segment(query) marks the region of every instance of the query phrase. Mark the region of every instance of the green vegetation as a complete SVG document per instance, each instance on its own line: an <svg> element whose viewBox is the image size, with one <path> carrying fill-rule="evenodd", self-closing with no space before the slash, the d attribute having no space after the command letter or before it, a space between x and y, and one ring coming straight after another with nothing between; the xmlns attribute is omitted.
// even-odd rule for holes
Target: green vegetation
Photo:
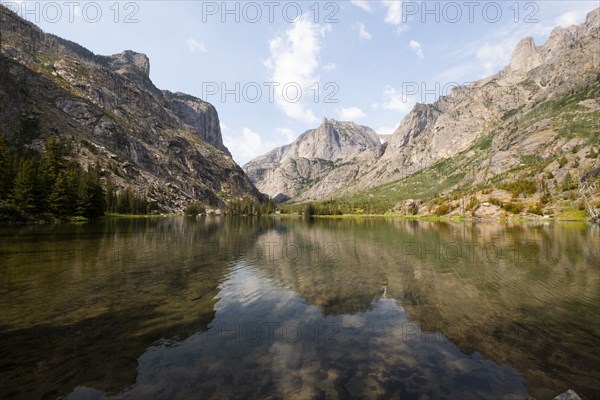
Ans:
<svg viewBox="0 0 600 400"><path fill-rule="evenodd" d="M563 179L561 186L562 191L569 191L574 189L577 188L577 183L572 177L570 173L567 173Z"/></svg>
<svg viewBox="0 0 600 400"><path fill-rule="evenodd" d="M86 170L68 159L71 149L68 143L55 137L48 138L45 144L46 150L41 154L20 146L9 149L3 137L0 137L0 163L3 167L0 186L3 190L0 194L1 205L0 217L2 221L18 221L63 219L74 216L80 216L90 219L98 218L103 215L106 209L105 196L100 180L100 170L98 166L91 167Z"/></svg>
<svg viewBox="0 0 600 400"><path fill-rule="evenodd" d="M206 207L201 204L202 203L196 202L192 202L187 205L187 206L185 210L185 214L189 216L196 216L200 214L202 214L206 212Z"/></svg>
<svg viewBox="0 0 600 400"><path fill-rule="evenodd" d="M536 182L530 179L519 178L515 181L510 182L499 185L499 188L510 192L515 198L522 194L525 195L530 195L535 193L537 189L537 186Z"/></svg>
<svg viewBox="0 0 600 400"><path fill-rule="evenodd" d="M536 202L534 203L529 205L527 211L532 214L541 215L543 215L543 208L541 203L540 202Z"/></svg>
<svg viewBox="0 0 600 400"><path fill-rule="evenodd" d="M506 203L501 203L500 207L506 211L514 214L518 214L522 212L524 210L524 206L522 203L518 202L508 202Z"/></svg>
<svg viewBox="0 0 600 400"><path fill-rule="evenodd" d="M110 180L108 179L106 189L106 196L107 212L117 214L144 215L151 214L156 211L155 206L149 203L145 196L141 196L134 193L130 186L125 189L125 190L118 192Z"/></svg>
<svg viewBox="0 0 600 400"><path fill-rule="evenodd" d="M130 188L118 193L110 180L106 180L106 191L102 184L102 171L98 164L85 169L71 159L73 150L71 142L52 136L45 141L45 151L39 153L17 143L9 147L1 134L0 136L0 222L17 222L66 220L76 217L87 220L101 217L107 212L126 214L141 214L151 211L148 202L144 197L133 194Z"/></svg>
<svg viewBox="0 0 600 400"><path fill-rule="evenodd" d="M600 82L596 82L590 85L573 90L568 94L556 99L551 99L536 105L531 111L519 117L518 123L522 128L526 128L544 119L552 119L553 127L562 137L570 138L578 136L586 139L588 143L595 145L600 144L600 135L598 135L598 120L600 120L600 113L597 111L591 111L587 109L579 103L584 100L591 99L597 99L600 95Z"/></svg>
<svg viewBox="0 0 600 400"><path fill-rule="evenodd" d="M271 198L265 203L258 203L251 198L245 196L244 198L231 200L227 203L225 214L230 215L239 215L252 216L254 215L259 216L264 215L271 214L275 212L276 206L275 202Z"/></svg>
<svg viewBox="0 0 600 400"><path fill-rule="evenodd" d="M558 162L559 166L559 168L561 168L565 166L568 162L567 158L564 156L562 156L559 160Z"/></svg>

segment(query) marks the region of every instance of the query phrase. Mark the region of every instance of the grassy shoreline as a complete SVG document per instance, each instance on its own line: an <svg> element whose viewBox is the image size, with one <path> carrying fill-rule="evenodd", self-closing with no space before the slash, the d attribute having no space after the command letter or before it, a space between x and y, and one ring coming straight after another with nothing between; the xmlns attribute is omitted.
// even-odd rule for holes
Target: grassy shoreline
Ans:
<svg viewBox="0 0 600 400"><path fill-rule="evenodd" d="M376 214L353 214L331 215L314 215L310 218L317 219L390 219L414 221L435 222L495 222L500 223L565 222L573 222L598 223L590 220L588 216L583 213L577 212L565 212L555 216L537 217L524 216L489 218L477 218L461 216L441 216L429 215L423 216L394 213ZM65 220L46 221L44 220L20 221L1 221L0 226L29 225L46 225L94 222L84 217L75 217ZM183 214L141 214L137 215L109 213L98 220L109 219L141 219L175 217L190 217L189 215ZM262 216L283 219L303 219L305 215L294 213L288 214L267 214ZM227 215L209 215L208 218L215 217L224 217ZM247 217L242 215L236 215L236 217Z"/></svg>
<svg viewBox="0 0 600 400"><path fill-rule="evenodd" d="M556 216L549 216L545 217L539 216L534 217L524 216L489 218L477 218L462 216L437 216L433 215L423 216L408 215L395 213L375 214L353 214L331 215L313 215L312 218L319 219L351 219L376 218L395 219L419 221L440 222L465 222L469 221L476 222L520 222L524 223L533 222L592 222L587 215L583 215L579 213L570 213L566 212ZM272 214L273 217L286 218L303 218L303 214Z"/></svg>

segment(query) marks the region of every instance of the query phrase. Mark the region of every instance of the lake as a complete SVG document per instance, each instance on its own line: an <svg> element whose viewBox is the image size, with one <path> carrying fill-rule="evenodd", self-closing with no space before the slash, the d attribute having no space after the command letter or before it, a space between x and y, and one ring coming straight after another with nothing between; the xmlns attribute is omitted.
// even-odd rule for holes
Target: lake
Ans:
<svg viewBox="0 0 600 400"><path fill-rule="evenodd" d="M571 223L521 224L489 223L451 223L377 219L314 219L206 217L202 219L170 218L110 219L98 223L0 228L0 397L8 399L105 399L313 398L476 399L548 399L572 387L582 398L593 399L600 393L600 231L598 225Z"/></svg>

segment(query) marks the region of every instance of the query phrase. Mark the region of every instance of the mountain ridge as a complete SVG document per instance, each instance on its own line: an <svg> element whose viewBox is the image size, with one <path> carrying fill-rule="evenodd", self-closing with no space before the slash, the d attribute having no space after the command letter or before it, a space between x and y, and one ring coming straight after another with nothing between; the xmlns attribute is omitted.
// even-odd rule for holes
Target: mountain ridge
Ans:
<svg viewBox="0 0 600 400"><path fill-rule="evenodd" d="M405 116L387 142L374 149L347 157L344 163L323 173L317 181L309 181L296 189L290 197L299 202L314 201L350 195L399 180L468 151L479 141L489 141L489 148L479 154L472 153L471 170L476 168L472 184L483 184L501 173L519 165L523 154L540 154L549 158L555 148L593 147L596 139L588 140L593 133L596 98L589 98L591 108L579 107L578 114L565 117L585 120L585 129L565 132L564 122L555 115L547 115L534 126L527 126L519 120L534 110L539 113L539 105L595 85L600 78L600 67L594 54L600 54L599 23L600 8L590 12L583 23L565 28L559 27L553 29L547 41L538 47L532 38L522 39L512 53L510 63L497 73L468 85L453 88L447 96L441 96L432 104L418 104ZM266 185L246 167L245 168L254 183L260 188ZM284 181L279 188L286 195ZM539 132L548 132L540 136Z"/></svg>
<svg viewBox="0 0 600 400"><path fill-rule="evenodd" d="M324 118L320 126L306 131L290 144L276 148L264 155L249 162L242 167L258 189L272 197L284 199L297 195L307 180L317 181L338 163L350 156L372 149L380 145L380 141L375 131L370 128L351 122L346 122Z"/></svg>
<svg viewBox="0 0 600 400"><path fill-rule="evenodd" d="M85 167L99 163L104 180L110 179L120 191L130 186L137 193L145 196L163 212L181 212L189 202L198 201L213 206L223 206L231 199L247 196L259 202L265 199L249 180L241 168L231 159L229 151L223 144L217 111L212 105L192 96L162 91L154 86L149 77L150 61L146 55L129 50L110 56L97 55L75 43L44 32L32 23L24 20L4 6L0 6L0 23L2 38L0 53L0 78L4 84L0 88L0 129L9 143L25 140L28 147L43 150L44 139L50 136L60 136L74 143L77 163ZM22 134L27 124L36 126L30 138Z"/></svg>

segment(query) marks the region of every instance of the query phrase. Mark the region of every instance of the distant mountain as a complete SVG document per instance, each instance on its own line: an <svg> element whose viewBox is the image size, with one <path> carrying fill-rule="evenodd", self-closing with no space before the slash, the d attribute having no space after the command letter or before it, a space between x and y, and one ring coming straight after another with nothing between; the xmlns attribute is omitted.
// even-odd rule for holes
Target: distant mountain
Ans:
<svg viewBox="0 0 600 400"><path fill-rule="evenodd" d="M378 192L387 205L408 198L418 198L428 191L430 197L444 190L461 188L492 187L505 181L523 179L538 182L548 175L549 190L556 189L568 174L575 177L587 176L598 167L598 159L593 156L600 142L600 58L600 9L588 13L585 23L565 28L555 27L545 45L536 46L532 38L523 39L514 51L509 65L496 74L468 85L454 88L448 96L441 96L434 104L417 104L401 122L395 132L382 143L371 144L360 151L346 152L340 162L305 159L300 159L292 154L284 164L278 154L287 152L285 146L243 166L258 188L272 194L279 191L292 197L294 201L321 200L331 198L349 198L359 193L371 196L370 189L382 187ZM404 181L408 177L427 170L432 176L413 186L419 189L410 191ZM570 161L567 166L559 166L558 157L564 155Z"/></svg>
<svg viewBox="0 0 600 400"><path fill-rule="evenodd" d="M347 160L365 151L379 146L380 142L375 131L370 128L353 123L324 119L319 127L305 132L291 144L275 149L264 155L249 162L242 167L259 190L279 200L297 196L310 187Z"/></svg>
<svg viewBox="0 0 600 400"><path fill-rule="evenodd" d="M0 132L10 142L40 149L46 137L54 135L69 139L75 149L76 161L83 166L97 163L102 167L103 179L110 179L121 189L131 186L135 193L146 195L160 210L167 212L180 211L193 199L215 206L222 205L229 199L246 195L256 200L263 197L251 183L241 168L231 159L229 151L223 144L217 111L212 105L192 96L157 89L149 78L150 62L146 55L130 51L110 56L99 56L74 43L46 33L0 5L0 30L1 34L0 73Z"/></svg>

